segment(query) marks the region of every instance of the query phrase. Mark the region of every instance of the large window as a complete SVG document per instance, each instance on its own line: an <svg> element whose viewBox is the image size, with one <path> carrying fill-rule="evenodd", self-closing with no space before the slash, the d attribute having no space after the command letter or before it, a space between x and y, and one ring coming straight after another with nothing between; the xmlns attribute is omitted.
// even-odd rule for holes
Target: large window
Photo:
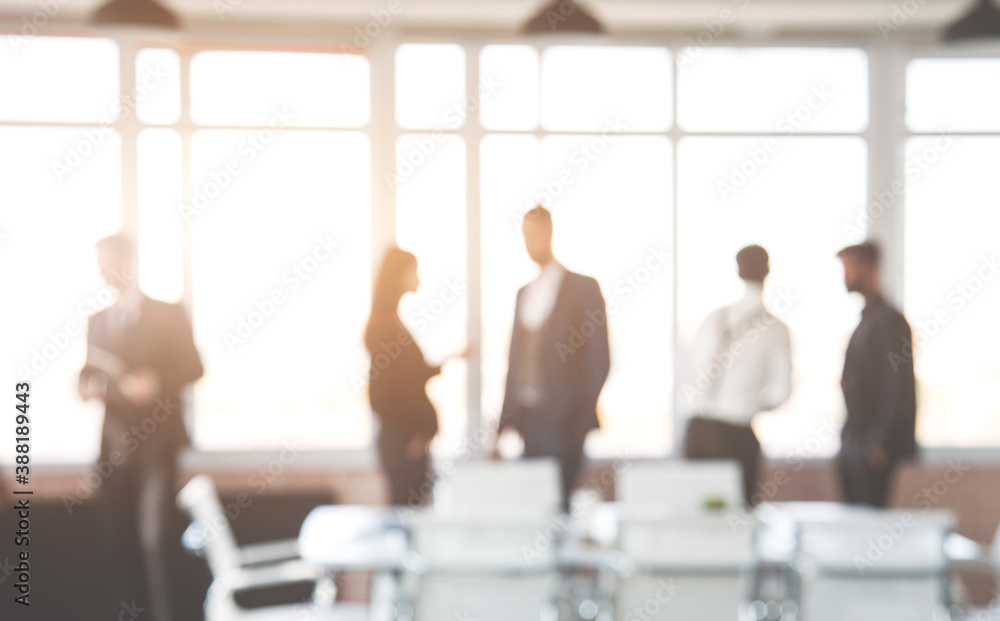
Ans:
<svg viewBox="0 0 1000 621"><path fill-rule="evenodd" d="M667 50L651 48L551 47L539 59L533 48L518 46L488 46L482 52L482 77L496 82L498 93L503 93L505 76L540 75L541 93L523 86L519 91L524 98L505 119L499 111L484 106L482 116L498 128L512 131L487 135L481 143L482 199L483 412L494 419L501 405L516 291L537 273L524 248L519 217L534 204L544 204L553 212L555 256L568 268L598 279L608 307L612 369L598 406L603 430L589 438L588 451L593 455L609 455L622 450L631 454L667 452L671 436L669 420L672 378L673 148L662 132L672 123L670 100L672 64ZM541 109L541 127L562 132L538 137L533 131L539 118L526 112Z"/></svg>
<svg viewBox="0 0 1000 621"><path fill-rule="evenodd" d="M191 61L191 115L201 127L191 137L192 209L173 209L173 219L186 219L191 232L192 298L195 334L207 371L195 390L195 442L207 449L274 448L294 439L302 448L363 448L372 434L366 399L355 378L364 374L362 335L370 298L370 144L366 134L344 128L364 126L368 118L368 65L362 57L331 54L215 51L196 54ZM211 128L220 125L246 125L239 129Z"/></svg>
<svg viewBox="0 0 1000 621"><path fill-rule="evenodd" d="M864 205L867 188L867 146L859 134L868 124L868 74L866 54L856 49L721 49L681 52L689 61L680 65L678 93L679 123L691 134L679 144L678 167L678 336L683 352L690 350L698 326L713 309L734 301L744 293L736 272L735 255L742 246L757 243L769 250L771 268L764 294L765 303L789 328L792 340L793 390L790 400L773 412L756 418L754 425L766 454L830 455L837 447L834 435L823 428L831 422L839 426L844 410L839 382L847 341L858 320L859 302L845 293L836 251L859 240L846 237L844 227ZM692 411L691 390L702 370L686 365L680 375L678 409L683 413Z"/></svg>
<svg viewBox="0 0 1000 621"><path fill-rule="evenodd" d="M4 315L0 327L0 345L7 378L32 381L33 459L40 461L84 461L97 458L102 410L95 404L82 404L77 395L77 375L85 359L87 317L114 300L97 273L93 243L121 226L121 146L119 134L110 126L121 104L118 93L118 46L110 40L37 37L18 49L8 37L0 37L0 210L0 285L5 293ZM13 442L4 442L0 455L13 461Z"/></svg>
<svg viewBox="0 0 1000 621"><path fill-rule="evenodd" d="M39 461L87 461L97 454L101 409L76 398L76 374L83 361L86 317L114 300L94 266L93 241L122 228L137 239L139 281L146 294L188 307L207 372L193 388L189 423L197 448L211 450L275 449L291 439L310 449L371 447L374 422L367 404L367 356L362 343L374 269L386 244L394 242L418 255L421 287L402 301L401 313L431 363L448 362L427 388L442 423L433 451L444 457L464 449L470 420L494 421L501 405L516 291L536 276L520 234L521 215L540 202L554 213L556 255L568 268L597 278L608 305L613 368L598 405L603 429L588 438L589 455L663 455L677 445L691 407L682 390L694 373L689 356L696 328L708 313L742 295L734 254L749 242L768 247L772 268L764 299L791 329L794 373L790 402L754 423L767 454L831 455L844 408L838 384L846 346L862 304L844 291L836 250L864 238L871 222L889 245L915 338L920 443L935 446L1000 445L997 356L972 344L996 341L1000 286L996 285L1000 196L990 179L1000 154L1000 60L924 58L894 68L906 92L875 100L869 92L869 51L853 48L716 47L693 49L655 45L560 45L375 42L367 55L316 51L176 48L167 42L137 49L108 39L37 37L18 47L0 39L0 285L13 294L0 333L7 368L34 382L36 418L34 454ZM905 217L858 218L871 204L876 147L905 178ZM895 116L905 100L905 135L868 121Z"/></svg>
<svg viewBox="0 0 1000 621"><path fill-rule="evenodd" d="M991 345L1000 341L1000 240L1000 191L995 180L1000 155L1000 59L919 59L910 63L907 73L907 123L912 135L906 144L905 283L905 310L913 330L913 346L901 348L901 356L913 356L918 383L918 440L926 446L1000 446L1000 359Z"/></svg>

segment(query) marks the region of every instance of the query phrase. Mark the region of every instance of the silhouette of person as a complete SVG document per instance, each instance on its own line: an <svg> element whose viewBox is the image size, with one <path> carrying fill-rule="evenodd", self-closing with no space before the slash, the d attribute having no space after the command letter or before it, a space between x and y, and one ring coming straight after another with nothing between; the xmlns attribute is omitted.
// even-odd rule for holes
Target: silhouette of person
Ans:
<svg viewBox="0 0 1000 621"><path fill-rule="evenodd" d="M539 277L518 290L505 391L497 435L508 429L514 430L524 439L524 458L553 457L560 463L563 510L568 510L570 498L583 457L583 445L589 431L599 427L596 405L610 367L607 317L604 299L596 279L569 271L555 259L552 249L553 224L550 212L539 205L526 213L522 225L527 253L540 269ZM499 454L495 445L494 456Z"/></svg>
<svg viewBox="0 0 1000 621"><path fill-rule="evenodd" d="M864 295L865 304L860 321L848 344L842 378L842 386L847 412L838 459L844 495L847 502L881 507L885 504L891 474L899 462L916 454L915 426L916 412L915 383L910 326L902 313L886 302L881 294L879 276L879 248L873 243L868 242L844 248L837 254L843 263L847 291Z"/></svg>
<svg viewBox="0 0 1000 621"><path fill-rule="evenodd" d="M753 244L740 250L736 257L739 277L745 282L745 295L734 304L716 310L705 319L697 332L695 358L696 379L684 389L694 405L696 414L689 422L685 438L684 450L686 459L732 459L740 462L743 474L744 497L747 503L756 504L754 495L761 447L750 423L758 412L774 409L787 400L791 391L791 368L789 329L764 306L763 285L769 270L769 255L763 247Z"/></svg>
<svg viewBox="0 0 1000 621"><path fill-rule="evenodd" d="M99 269L105 282L119 293L115 303L89 317L87 361L79 376L79 394L84 400L101 399L105 404L100 460L102 514L112 558L116 560L116 606L134 599L149 610L156 621L171 620L170 600L165 563L166 546L177 542L166 541L168 520L173 515L178 452L190 444L184 421L181 398L181 389L203 375L203 368L194 342L191 325L182 306L152 299L141 293L135 278L135 255L132 243L119 233L100 240L96 246Z"/></svg>
<svg viewBox="0 0 1000 621"><path fill-rule="evenodd" d="M429 470L428 445L439 429L436 412L425 391L425 384L432 377L440 373L441 367L427 364L420 348L400 319L396 308L406 292L415 292L419 284L416 258L412 253L393 247L386 252L374 286L371 311L364 337L365 344L371 358L369 377L369 400L373 411L380 421L377 443L381 463L389 483L391 504L397 506L422 506L431 499L431 476Z"/></svg>

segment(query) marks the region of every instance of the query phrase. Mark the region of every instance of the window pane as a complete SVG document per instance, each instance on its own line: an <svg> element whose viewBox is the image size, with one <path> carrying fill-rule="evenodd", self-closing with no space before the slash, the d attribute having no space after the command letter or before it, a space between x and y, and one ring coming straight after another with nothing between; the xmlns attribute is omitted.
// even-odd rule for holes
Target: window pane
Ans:
<svg viewBox="0 0 1000 621"><path fill-rule="evenodd" d="M420 281L418 292L403 297L400 314L430 364L439 364L449 357L463 352L467 346L466 193L465 143L459 137L453 136L407 135L399 139L396 146L399 177L403 179L397 187L397 212L396 233L398 246L416 254ZM467 368L459 358L444 366L442 374L428 381L427 392L437 411L441 428L432 448L438 456L453 456L465 448L464 439L467 426Z"/></svg>
<svg viewBox="0 0 1000 621"><path fill-rule="evenodd" d="M688 138L679 145L679 281L678 285L679 339L688 357L697 327L711 311L740 299L744 288L736 273L735 255L740 248L757 242L769 251L771 272L766 282L764 299L776 316L788 325L792 339L793 392L788 402L773 412L758 416L753 423L765 451L771 455L826 456L836 451L838 436L823 426L841 422L844 411L840 380L847 342L859 319L860 301L844 290L842 271L835 255L843 247L857 241L853 227L865 205L867 169L866 144L858 138L792 138L780 143L767 162L734 193L722 196L718 184L732 182L733 166L739 168L750 150L767 149L767 142L754 138ZM682 396L678 404L689 413L691 404ZM698 372L692 368L683 381L693 382Z"/></svg>
<svg viewBox="0 0 1000 621"><path fill-rule="evenodd" d="M3 94L0 98L0 119L22 121L114 122L119 111L119 66L118 47L113 40L76 37L46 37L0 36L0 82L3 86Z"/></svg>
<svg viewBox="0 0 1000 621"><path fill-rule="evenodd" d="M1000 129L1000 59L921 59L910 62L907 72L907 125L915 131L996 131Z"/></svg>
<svg viewBox="0 0 1000 621"><path fill-rule="evenodd" d="M996 232L1000 231L1000 193L995 182L996 164L1000 159L1000 138L912 138L907 145L907 162L927 165L907 167L905 243L905 309L913 331L915 369L918 388L918 442L932 446L1000 446L1000 362L993 347L1000 341L1000 274L1000 246Z"/></svg>
<svg viewBox="0 0 1000 621"><path fill-rule="evenodd" d="M367 138L359 133L286 132L273 135L268 147L250 158L243 149L249 134L243 131L215 130L196 132L192 142L194 204L204 206L191 214L193 234L193 315L195 334L206 368L205 378L196 385L195 443L203 449L254 449L279 447L290 439L307 448L338 448L367 446L372 428L366 396L355 378L366 373L362 335L370 303L370 247L369 148Z"/></svg>
<svg viewBox="0 0 1000 621"><path fill-rule="evenodd" d="M672 108L671 97L672 67L669 52L662 48L575 46L557 46L546 49L542 59L542 123L545 128L553 130L602 131L610 122L619 121L626 131L658 131L667 129L671 123Z"/></svg>
<svg viewBox="0 0 1000 621"><path fill-rule="evenodd" d="M395 58L396 120L404 128L441 128L454 129L463 126L466 118L465 53L461 46L453 44L403 44L397 49Z"/></svg>
<svg viewBox="0 0 1000 621"><path fill-rule="evenodd" d="M538 54L534 48L526 45L491 45L483 48L480 59L481 84L488 84L492 87L489 95L481 98L481 121L484 127L492 129L529 130L537 127L539 110L539 69Z"/></svg>
<svg viewBox="0 0 1000 621"><path fill-rule="evenodd" d="M140 286L147 295L164 301L179 302L183 295L183 246L182 171L180 138L176 131L165 129L142 130L138 140L138 269Z"/></svg>
<svg viewBox="0 0 1000 621"><path fill-rule="evenodd" d="M484 412L496 414L500 409L517 288L532 280L538 272L527 257L520 229L520 216L540 200L553 210L555 255L568 269L598 278L608 308L612 368L598 405L603 429L588 438L588 454L606 456L622 450L634 454L663 454L671 444L670 407L672 396L672 370L671 347L672 234L671 195L672 150L668 140L656 137L618 137L612 142L596 136L547 137L540 146L530 137L490 136L483 142L483 352Z"/></svg>
<svg viewBox="0 0 1000 621"><path fill-rule="evenodd" d="M276 52L210 51L197 54L191 62L191 115L196 123L226 125L319 126L362 126L369 120L369 62L361 55Z"/></svg>
<svg viewBox="0 0 1000 621"><path fill-rule="evenodd" d="M683 129L695 131L751 131L792 133L799 130L856 132L863 130L868 124L868 67L866 53L855 49L773 48L686 48L679 53L678 120Z"/></svg>
<svg viewBox="0 0 1000 621"><path fill-rule="evenodd" d="M176 50L147 48L139 51L136 57L136 98L137 114L140 122L162 124L177 122L180 116L180 60Z"/></svg>
<svg viewBox="0 0 1000 621"><path fill-rule="evenodd" d="M541 148L539 139L530 135L491 135L484 138L481 144L481 270L482 277L481 314L482 413L484 421L499 421L505 387L511 331L513 325L516 293L520 287L534 278L537 272L526 255L521 229L521 218L526 211L537 204L541 178Z"/></svg>
<svg viewBox="0 0 1000 621"><path fill-rule="evenodd" d="M0 222L0 286L7 294L4 321L0 326L0 359L19 381L31 381L32 443L32 462L86 462L97 458L103 409L98 402L82 403L77 394L77 378L85 359L88 316L112 303L115 296L98 275L94 242L117 231L121 224L120 140L116 133L107 134L103 147L86 160L86 174L67 175L60 180L52 173L51 162L80 138L80 128L0 127L0 202L3 206L3 218ZM13 442L0 447L0 462L13 462Z"/></svg>

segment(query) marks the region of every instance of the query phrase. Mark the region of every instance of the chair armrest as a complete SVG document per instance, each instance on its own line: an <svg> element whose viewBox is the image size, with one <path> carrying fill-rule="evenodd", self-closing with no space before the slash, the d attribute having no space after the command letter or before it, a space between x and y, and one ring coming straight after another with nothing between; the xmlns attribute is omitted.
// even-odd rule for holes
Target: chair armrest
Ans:
<svg viewBox="0 0 1000 621"><path fill-rule="evenodd" d="M205 529L199 522L195 521L190 524L185 530L181 538L181 542L186 551L193 555L201 555L207 544L205 537Z"/></svg>
<svg viewBox="0 0 1000 621"><path fill-rule="evenodd" d="M276 586L299 582L318 582L326 577L326 572L323 567L299 560L293 560L269 565L250 567L242 567L229 573L218 581L224 583L224 587L230 591Z"/></svg>
<svg viewBox="0 0 1000 621"><path fill-rule="evenodd" d="M271 563L299 558L298 539L285 539L280 540L242 546L239 550L240 556L240 564L244 566Z"/></svg>

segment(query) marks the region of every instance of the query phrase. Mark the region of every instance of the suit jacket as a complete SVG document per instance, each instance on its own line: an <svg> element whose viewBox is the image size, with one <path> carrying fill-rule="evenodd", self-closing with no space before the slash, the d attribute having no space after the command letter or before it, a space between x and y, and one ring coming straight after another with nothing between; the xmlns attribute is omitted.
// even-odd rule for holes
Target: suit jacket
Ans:
<svg viewBox="0 0 1000 621"><path fill-rule="evenodd" d="M81 372L82 379L92 374L108 374L95 366L90 353L93 346L120 357L126 371L148 366L159 374L161 385L159 393L151 405L139 406L127 402L118 390L117 378L109 377L102 440L102 459L108 459L110 452L117 449L127 456L133 454L154 459L173 459L182 448L190 444L183 417L180 394L184 386L203 376L203 367L193 340L192 327L182 306L152 299L142 294L137 317L125 325L121 338L113 338L108 332L108 308L90 316L88 327L88 360Z"/></svg>
<svg viewBox="0 0 1000 621"><path fill-rule="evenodd" d="M432 377L440 372L440 367L427 364L421 350L410 333L395 313L372 318L366 337L366 346L372 359L369 376L369 398L372 409L379 418L385 431L407 435L421 435L432 437L437 433L438 425L436 412L426 393L425 384Z"/></svg>
<svg viewBox="0 0 1000 621"><path fill-rule="evenodd" d="M500 429L511 426L524 436L537 433L566 433L578 438L584 437L589 430L600 427L595 406L611 366L605 302L596 279L568 271L564 275L552 312L536 333L534 347L538 358L535 366L541 389L540 402L529 409L522 407L518 400L519 380L524 370L522 354L526 345L518 318L526 287L518 291L513 334L511 340L505 395L499 425Z"/></svg>
<svg viewBox="0 0 1000 621"><path fill-rule="evenodd" d="M916 452L915 431L915 383L910 326L902 314L880 298L869 303L862 312L862 318L848 345L842 379L842 386L847 409L847 417L842 433L844 443L863 447L880 446L891 456L898 457L912 456Z"/></svg>

